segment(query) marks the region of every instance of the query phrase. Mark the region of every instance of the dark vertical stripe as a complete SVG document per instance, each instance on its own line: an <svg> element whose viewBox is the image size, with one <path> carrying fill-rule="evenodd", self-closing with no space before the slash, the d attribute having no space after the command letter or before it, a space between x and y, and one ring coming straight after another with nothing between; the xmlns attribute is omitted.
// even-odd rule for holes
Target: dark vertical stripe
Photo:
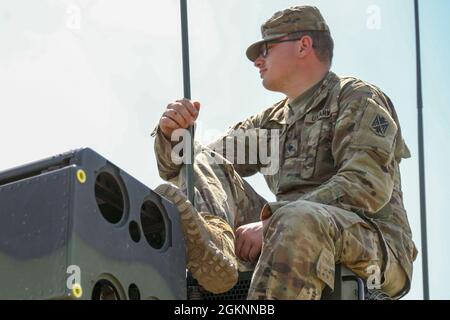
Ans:
<svg viewBox="0 0 450 320"><path fill-rule="evenodd" d="M417 77L417 91L418 125L418 137L419 159L419 172L420 194L421 231L422 258L423 280L423 294L425 300L429 300L429 282L428 259L427 234L426 207L425 167L424 152L423 106L422 87L421 64L420 28L419 25L419 5L418 0L414 0L415 14L416 53Z"/></svg>
<svg viewBox="0 0 450 320"><path fill-rule="evenodd" d="M182 41L183 74L184 96L187 99L191 99L190 80L189 52L188 29L187 5L186 0L180 0L181 23ZM190 150L190 154L187 159L186 166L186 178L187 196L190 202L194 205L194 182L193 177L194 145L193 146L194 138L194 128L192 125L189 129L190 137L190 141L186 141L186 146L185 150ZM188 149L188 143L191 146Z"/></svg>

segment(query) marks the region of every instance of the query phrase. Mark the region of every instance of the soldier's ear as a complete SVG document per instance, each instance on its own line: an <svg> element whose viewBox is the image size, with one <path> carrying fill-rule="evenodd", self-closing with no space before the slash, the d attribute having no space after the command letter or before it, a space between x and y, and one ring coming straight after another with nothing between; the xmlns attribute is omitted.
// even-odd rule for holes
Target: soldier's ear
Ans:
<svg viewBox="0 0 450 320"><path fill-rule="evenodd" d="M298 52L302 57L308 55L313 49L313 39L309 36L303 36L298 42Z"/></svg>

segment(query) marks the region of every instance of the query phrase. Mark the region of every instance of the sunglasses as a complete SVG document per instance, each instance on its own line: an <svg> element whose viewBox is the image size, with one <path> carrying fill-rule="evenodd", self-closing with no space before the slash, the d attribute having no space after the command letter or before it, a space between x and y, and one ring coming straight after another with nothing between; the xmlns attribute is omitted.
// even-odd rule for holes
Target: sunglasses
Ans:
<svg viewBox="0 0 450 320"><path fill-rule="evenodd" d="M265 41L261 47L260 48L260 52L259 52L261 57L265 58L267 57L269 53L269 49L270 49L268 45L270 44L287 42L291 42L301 40L301 38L293 38L295 39L291 39L275 40ZM312 47L315 48L315 44L314 43Z"/></svg>

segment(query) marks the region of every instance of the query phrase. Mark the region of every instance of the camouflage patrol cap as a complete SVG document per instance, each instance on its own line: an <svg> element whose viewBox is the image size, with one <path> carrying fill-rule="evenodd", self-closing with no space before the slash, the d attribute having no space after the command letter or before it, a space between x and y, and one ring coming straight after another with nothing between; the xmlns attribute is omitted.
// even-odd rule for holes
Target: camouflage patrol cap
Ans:
<svg viewBox="0 0 450 320"><path fill-rule="evenodd" d="M255 61L258 57L260 53L260 46L266 41L277 39L288 35L289 34L301 31L329 31L329 28L320 12L316 7L310 6L295 6L284 10L277 12L261 26L261 33L263 39L253 44L247 49L246 54L251 61Z"/></svg>

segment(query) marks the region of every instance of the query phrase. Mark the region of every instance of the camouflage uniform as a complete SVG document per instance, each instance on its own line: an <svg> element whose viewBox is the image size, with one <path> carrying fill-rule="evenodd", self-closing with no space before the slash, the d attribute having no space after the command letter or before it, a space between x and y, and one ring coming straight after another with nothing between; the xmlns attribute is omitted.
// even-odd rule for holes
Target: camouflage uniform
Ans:
<svg viewBox="0 0 450 320"><path fill-rule="evenodd" d="M364 279L369 278L373 266L380 268L382 289L395 298L408 292L412 275L412 265L417 253L403 204L399 166L401 159L409 157L409 151L403 139L394 106L386 95L374 86L354 78L341 78L330 72L316 86L290 103L286 99L234 126L225 136L207 146L196 145L194 172L197 211L209 212L225 219L234 227L272 217L264 230L263 246L253 277L249 293L249 299L319 299L325 286L334 287L334 264L343 263ZM280 129L279 172L264 176L277 201L270 204L259 196L243 178L262 171L263 165L259 160L254 164L237 164L236 159L225 160L221 150L224 140L238 132L260 129ZM160 176L184 188L184 169L171 161L172 145L157 128L155 132L155 148ZM247 144L246 153L255 152ZM225 164L214 164L219 157Z"/></svg>

